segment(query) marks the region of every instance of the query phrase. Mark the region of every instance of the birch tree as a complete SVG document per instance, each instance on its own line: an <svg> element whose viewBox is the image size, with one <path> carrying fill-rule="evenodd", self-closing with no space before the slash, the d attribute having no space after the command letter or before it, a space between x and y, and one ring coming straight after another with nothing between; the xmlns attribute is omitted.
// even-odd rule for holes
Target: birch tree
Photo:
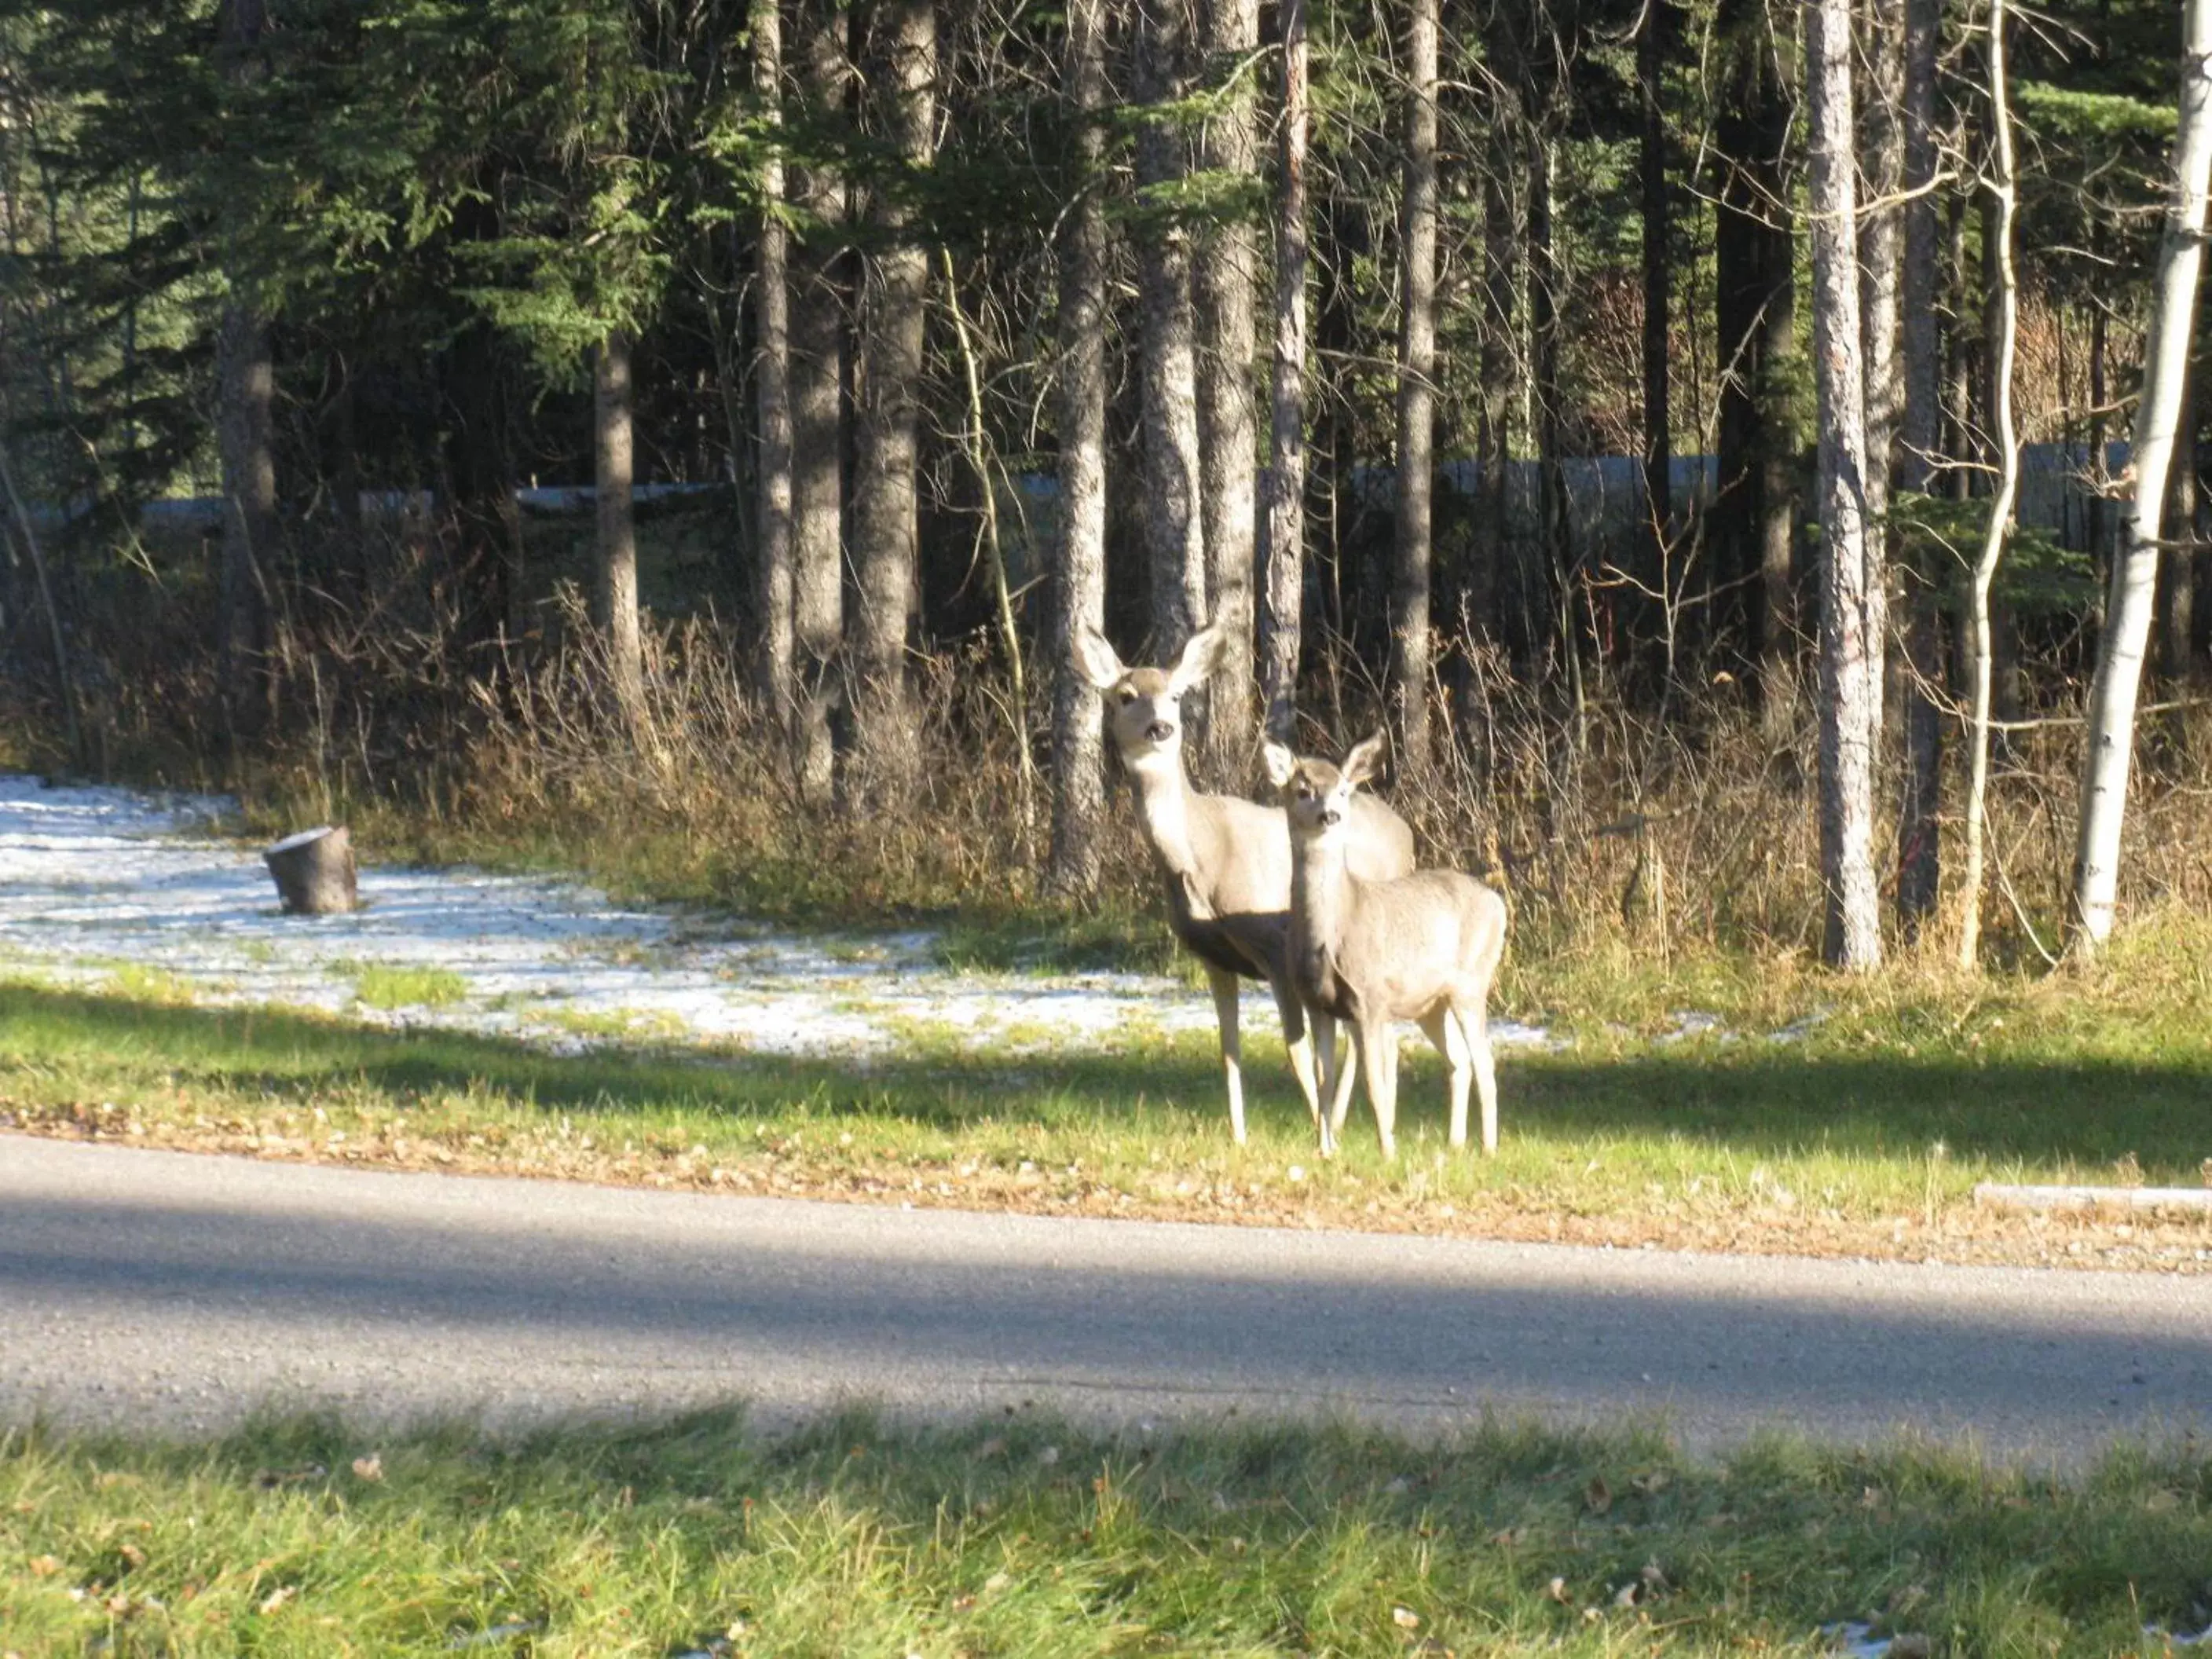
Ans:
<svg viewBox="0 0 2212 1659"><path fill-rule="evenodd" d="M1389 693L1397 739L1396 761L1402 772L1425 771L1430 760L1427 684L1430 674L1435 404L1439 0L1411 0L1406 52L1406 125L1401 236L1401 296L1397 396L1396 499Z"/></svg>
<svg viewBox="0 0 2212 1659"><path fill-rule="evenodd" d="M1051 613L1054 787L1053 830L1046 880L1047 891L1066 897L1090 892L1099 878L1105 798L1103 735L1097 696L1082 666L1079 650L1085 632L1103 632L1105 596L1107 238L1102 190L1105 141L1103 120L1108 98L1104 40L1108 0L1068 0L1061 86L1075 128L1076 190L1062 224L1059 252L1058 394L1060 520Z"/></svg>
<svg viewBox="0 0 2212 1659"><path fill-rule="evenodd" d="M788 720L793 691L793 447L788 252L788 234L784 221L785 168L780 151L771 145L763 161L761 186L764 202L757 237L754 294L757 353L755 367L756 416L757 425L757 553L756 594L760 630L756 675L757 691L775 717ZM752 0L750 12L755 91L769 123L780 126L782 102L781 0Z"/></svg>
<svg viewBox="0 0 2212 1659"><path fill-rule="evenodd" d="M1225 646L1207 680L1206 742L1215 778L1233 786L1251 753L1256 471L1255 410L1254 393L1255 236L1245 212L1235 210L1204 231L1194 272L1194 295L1199 334L1198 374L1202 496L1201 516L1212 617L1224 629ZM1201 163L1217 176L1215 188L1255 174L1259 161L1250 66L1259 40L1259 0L1200 0L1201 42L1214 78L1228 77L1202 132Z"/></svg>
<svg viewBox="0 0 2212 1659"><path fill-rule="evenodd" d="M1306 176L1310 118L1306 0L1282 0L1279 9L1282 92L1275 210L1276 243L1269 468L1266 495L1265 592L1260 646L1261 687L1267 730L1280 741L1294 740L1296 684L1302 624L1305 447L1304 433L1310 230Z"/></svg>
<svg viewBox="0 0 2212 1659"><path fill-rule="evenodd" d="M897 0L879 8L874 18L874 61L868 78L883 140L904 169L876 180L867 216L874 248L869 259L860 334L860 384L853 487L853 562L858 578L858 609L851 621L857 690L854 730L864 799L892 802L901 798L920 760L917 720L906 677L919 572L917 467L929 256L916 234L910 191L930 158L934 138L937 21L933 0Z"/></svg>
<svg viewBox="0 0 2212 1659"><path fill-rule="evenodd" d="M2110 937L2115 917L2118 871L2133 751L2136 705L2154 608L2164 507L2187 369L2212 167L2212 0L2185 0L2179 113L2172 187L2158 262L2133 443L2134 495L2122 526L2123 544L2114 562L2096 675L2091 690L2074 877L2074 911L2069 942L2076 954L2090 957Z"/></svg>
<svg viewBox="0 0 2212 1659"><path fill-rule="evenodd" d="M1176 198L1188 171L1187 143L1172 108L1188 89L1188 40L1182 0L1138 0L1139 100L1149 107L1137 135L1136 158L1140 195L1147 210L1139 245L1143 448L1146 483L1144 520L1151 574L1153 651L1162 660L1171 660L1205 620L1207 605L1203 520L1190 234Z"/></svg>
<svg viewBox="0 0 2212 1659"><path fill-rule="evenodd" d="M1807 0L1803 12L1809 145L1808 212L1811 216L1821 551L1819 713L1820 855L1825 900L1822 956L1830 965L1860 972L1880 965L1878 896L1872 860L1875 650L1867 635L1866 453L1859 305L1850 16L1848 0Z"/></svg>
<svg viewBox="0 0 2212 1659"><path fill-rule="evenodd" d="M1979 554L1972 570L1969 592L1968 643L1972 699L1968 731L1970 781L1964 828L1963 907L1958 962L1963 969L1978 965L1994 659L1990 593L2009 530L2019 482L2019 445L2014 419L2014 387L2018 343L2018 290L2013 244L2017 196L2006 66L2007 0L1991 0L1987 27L1988 103L1991 144L1991 174L1985 183L1994 205L1992 251L1996 314L1989 396L1998 478Z"/></svg>
<svg viewBox="0 0 2212 1659"><path fill-rule="evenodd" d="M806 222L792 272L791 383L793 446L793 635L796 686L792 732L794 773L800 798L815 805L827 805L834 788L835 752L830 716L837 698L837 660L843 626L844 497L843 304L836 263L845 231L846 191L841 172L828 158L817 154L798 173L793 194ZM848 0L804 0L799 10L801 65L810 112L817 124L832 125L842 109L848 75Z"/></svg>

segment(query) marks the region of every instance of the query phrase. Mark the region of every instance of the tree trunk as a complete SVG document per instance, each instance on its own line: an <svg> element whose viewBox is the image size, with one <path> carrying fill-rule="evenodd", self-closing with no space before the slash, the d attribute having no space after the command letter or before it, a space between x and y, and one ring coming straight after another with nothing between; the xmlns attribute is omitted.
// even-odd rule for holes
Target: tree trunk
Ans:
<svg viewBox="0 0 2212 1659"><path fill-rule="evenodd" d="M225 507L219 579L217 655L226 730L233 739L260 732L266 724L270 691L270 623L266 583L276 550L276 509L272 439L273 365L266 326L249 300L235 296L225 307L217 339L218 447Z"/></svg>
<svg viewBox="0 0 2212 1659"><path fill-rule="evenodd" d="M2154 630L2158 641L2158 671L2166 679L2179 681L2188 674L2193 629L2195 537L2199 497L2195 453L2197 426L2197 381L2203 364L2193 358L2185 375L2175 441L2175 460L2170 469L2166 522L2170 527L2169 544L2161 549Z"/></svg>
<svg viewBox="0 0 2212 1659"><path fill-rule="evenodd" d="M1479 490L1474 506L1473 542L1466 584L1467 607L1477 633L1508 641L1516 666L1525 673L1537 650L1525 603L1517 605L1515 623L1505 625L1504 595L1518 587L1505 581L1509 553L1507 520L1512 411L1522 358L1514 347L1516 270L1520 257L1510 176L1520 141L1518 111L1500 110L1483 189L1485 223L1482 332L1480 364Z"/></svg>
<svg viewBox="0 0 2212 1659"><path fill-rule="evenodd" d="M1714 627L1753 696L1772 689L1784 705L1796 623L1793 567L1799 453L1791 185L1787 169L1792 106L1766 0L1729 0L1718 21L1726 76L1715 130L1723 172L1715 212L1716 314L1721 377L1717 416L1717 497L1707 524L1714 579L1721 600Z"/></svg>
<svg viewBox="0 0 2212 1659"><path fill-rule="evenodd" d="M616 705L626 724L635 730L642 718L645 706L633 494L633 414L630 340L624 330L611 330L593 356L595 467L597 532L593 618L604 651Z"/></svg>
<svg viewBox="0 0 2212 1659"><path fill-rule="evenodd" d="M757 231L755 296L757 346L755 384L757 422L756 593L761 636L755 667L757 693L777 720L788 722L793 698L793 440L792 402L788 237L781 213L786 193L781 156L771 151L763 167L762 188L766 206ZM772 124L781 125L782 101L781 0L751 0L754 87Z"/></svg>
<svg viewBox="0 0 2212 1659"><path fill-rule="evenodd" d="M1558 332L1558 276L1553 222L1553 139L1540 131L1534 136L1530 154L1527 276L1538 472L1539 556L1549 599L1546 629L1558 653L1558 668L1572 684L1580 684L1579 624L1575 616L1575 572L1571 568L1560 422L1561 392Z"/></svg>
<svg viewBox="0 0 2212 1659"><path fill-rule="evenodd" d="M1107 368L1107 234L1101 192L1106 188L1104 112L1108 100L1105 41L1109 0L1068 0L1062 94L1077 122L1078 191L1063 220L1060 252L1059 391L1060 523L1052 612L1054 816L1046 890L1063 898L1089 894L1099 881L1105 799L1103 739L1098 697L1079 659L1079 641L1085 632L1103 633L1105 602Z"/></svg>
<svg viewBox="0 0 2212 1659"><path fill-rule="evenodd" d="M1212 617L1228 641L1208 680L1206 739L1213 776L1231 785L1240 783L1253 748L1254 605L1256 468L1254 381L1255 238L1249 218L1238 214L1207 230L1194 270L1194 297L1200 335L1199 408L1203 477L1202 525ZM1208 120L1203 140L1202 163L1207 169L1244 179L1258 171L1258 144L1247 61L1257 48L1259 0L1200 0L1202 44L1209 61L1209 84L1233 74L1237 78Z"/></svg>
<svg viewBox="0 0 2212 1659"><path fill-rule="evenodd" d="M1398 370L1396 495L1389 692L1397 738L1396 761L1401 773L1419 774L1430 763L1428 700L1431 655L1437 225L1438 0L1413 0L1407 47L1407 102L1401 229L1401 318Z"/></svg>
<svg viewBox="0 0 2212 1659"><path fill-rule="evenodd" d="M1860 111L1862 167L1869 200L1860 220L1861 314L1865 408L1867 544L1866 635L1873 659L1873 725L1878 752L1884 729L1885 666L1887 651L1889 495L1904 396L1897 349L1903 228L1902 204L1905 33L1907 0L1872 0L1863 15L1869 84Z"/></svg>
<svg viewBox="0 0 2212 1659"><path fill-rule="evenodd" d="M1306 458L1304 429L1307 343L1306 290L1310 232L1305 177L1310 123L1305 0L1281 0L1278 15L1281 34L1283 100L1278 163L1270 459L1267 487L1266 592L1261 642L1261 678L1268 732L1295 747L1295 702L1302 623Z"/></svg>
<svg viewBox="0 0 2212 1659"><path fill-rule="evenodd" d="M799 169L793 197L807 222L792 270L791 384L793 450L793 769L800 798L815 805L829 804L835 782L831 716L838 697L838 653L843 623L844 470L843 306L837 271L846 210L845 183L834 166L819 163ZM834 123L842 112L847 84L848 0L805 0L801 11L803 64L808 97L818 121Z"/></svg>
<svg viewBox="0 0 2212 1659"><path fill-rule="evenodd" d="M1668 559L1672 534L1670 362L1671 286L1670 210L1663 76L1673 29L1671 9L1665 0L1644 0L1638 41L1638 75L1641 118L1639 155L1643 289L1642 344L1644 510L1626 612L1632 647L1640 659L1662 641L1669 625Z"/></svg>
<svg viewBox="0 0 2212 1659"><path fill-rule="evenodd" d="M2108 939L2114 921L2119 859L2132 757L2136 710L2154 602L2166 476L2172 460L2190 349L2212 161L2212 78L2205 72L2212 54L2212 0L2185 0L2183 64L2174 186L2159 258L2133 448L2136 489L2112 575L2106 620L2092 692L2075 873L2074 950L2087 957Z"/></svg>
<svg viewBox="0 0 2212 1659"><path fill-rule="evenodd" d="M1932 187L1936 167L1936 81L1941 30L1941 0L1906 0L1904 122L1905 246L1901 307L1903 404L1897 479L1902 490L1930 495L1941 441L1938 230ZM1923 558L1903 570L1907 614L1904 639L1905 715L1898 838L1897 914L1903 936L1915 939L1938 902L1941 869L1940 813L1945 653L1942 647L1942 600L1945 575Z"/></svg>
<svg viewBox="0 0 2212 1659"><path fill-rule="evenodd" d="M1988 186L1994 213L1985 222L1996 320L1991 348L1989 418L1997 471L1997 487L1990 506L1983 545L1972 574L1968 622L1972 697L1968 733L1970 779L1966 814L1960 966L1970 972L1978 967L1994 663L1990 594L2008 532L2018 488L2019 446L2014 416L2014 386L2018 334L2018 287L2014 266L2013 241L2016 195L2014 151L2007 91L2005 0L1991 0L1988 24L1989 104L1993 170Z"/></svg>
<svg viewBox="0 0 2212 1659"><path fill-rule="evenodd" d="M1881 959L1878 899L1872 860L1874 652L1866 630L1866 465L1856 240L1850 20L1847 0L1806 0L1804 17L1809 146L1820 524L1822 534L1819 775L1820 866L1826 896L1822 956L1829 964L1856 972L1873 969Z"/></svg>
<svg viewBox="0 0 2212 1659"><path fill-rule="evenodd" d="M223 728L228 744L261 731L267 722L273 688L269 657L270 628L267 581L273 568L277 522L272 439L273 367L268 331L246 272L233 268L216 341L217 444L225 508L217 587L216 649ZM220 9L219 38L225 79L235 85L249 81L258 72L254 57L267 22L264 0L225 0Z"/></svg>
<svg viewBox="0 0 2212 1659"><path fill-rule="evenodd" d="M1153 652L1170 662L1206 617L1206 554L1200 494L1194 319L1189 232L1173 204L1188 168L1185 142L1170 113L1156 112L1145 118L1135 140L1138 181L1152 212L1139 247L1146 538L1152 580ZM1188 77L1182 0L1139 0L1139 99L1158 111L1187 94Z"/></svg>
<svg viewBox="0 0 2212 1659"><path fill-rule="evenodd" d="M874 189L869 217L876 246L860 314L860 393L853 499L853 555L858 577L859 606L852 623L859 694L854 724L861 799L881 806L902 799L920 763L918 724L906 677L910 629L916 605L919 526L916 476L928 260L926 249L912 240L907 196L896 180L884 180ZM873 19L879 60L867 83L881 104L880 133L907 167L917 174L929 165L933 141L937 35L932 0L887 0Z"/></svg>

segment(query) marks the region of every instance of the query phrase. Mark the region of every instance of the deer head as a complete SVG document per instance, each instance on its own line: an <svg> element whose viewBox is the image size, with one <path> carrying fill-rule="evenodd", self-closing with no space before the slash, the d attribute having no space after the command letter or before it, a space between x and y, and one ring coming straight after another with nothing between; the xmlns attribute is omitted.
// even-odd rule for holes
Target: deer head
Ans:
<svg viewBox="0 0 2212 1659"><path fill-rule="evenodd" d="M1324 839L1343 834L1354 792L1374 777L1385 742L1379 732L1356 744L1340 766L1317 757L1300 757L1283 744L1269 740L1263 748L1268 776L1282 798L1292 836L1299 840Z"/></svg>
<svg viewBox="0 0 2212 1659"><path fill-rule="evenodd" d="M1079 655L1087 678L1107 701L1109 734L1124 766L1139 774L1159 766L1178 764L1183 729L1181 705L1182 696L1212 673L1228 640L1218 625L1210 625L1190 637L1172 670L1127 667L1103 638L1086 629L1078 637Z"/></svg>

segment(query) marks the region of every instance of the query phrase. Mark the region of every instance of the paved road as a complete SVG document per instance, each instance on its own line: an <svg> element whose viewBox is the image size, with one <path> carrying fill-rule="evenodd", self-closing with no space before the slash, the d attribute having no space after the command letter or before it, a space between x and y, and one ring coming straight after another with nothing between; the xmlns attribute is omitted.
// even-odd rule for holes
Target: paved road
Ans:
<svg viewBox="0 0 2212 1659"><path fill-rule="evenodd" d="M36 1414L76 1422L217 1430L264 1401L336 1406L378 1420L459 1410L514 1424L579 1411L651 1413L739 1395L773 1425L858 1395L905 1413L965 1415L1030 1401L1097 1422L1335 1412L1421 1431L1492 1406L1577 1421L1664 1413L1694 1446L1725 1444L1771 1423L1865 1441L1904 1425L2009 1455L2072 1462L2114 1437L2203 1427L2212 1417L2212 1296L2203 1279L1623 1253L1385 1237L973 1215L313 1168L0 1136L0 1424Z"/></svg>

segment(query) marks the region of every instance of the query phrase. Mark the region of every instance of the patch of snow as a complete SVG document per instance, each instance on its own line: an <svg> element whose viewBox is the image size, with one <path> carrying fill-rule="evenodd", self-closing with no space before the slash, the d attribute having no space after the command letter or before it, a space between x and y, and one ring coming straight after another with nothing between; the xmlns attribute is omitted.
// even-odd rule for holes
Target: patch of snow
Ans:
<svg viewBox="0 0 2212 1659"><path fill-rule="evenodd" d="M34 778L0 775L0 968L94 987L124 969L164 973L209 1004L305 1006L375 1023L523 1036L569 1052L624 1039L866 1060L933 1043L963 1050L1042 1051L1214 1029L1211 997L1161 975L1118 972L990 974L944 967L934 933L918 931L861 936L776 933L679 908L617 905L595 890L562 879L385 866L360 872L361 909L338 915L285 915L258 854L209 836L235 804L211 796L163 796L108 788L46 788ZM459 977L461 994L441 1003L379 1011L358 1000L365 969L441 971ZM1274 1025L1272 998L1254 986L1246 990L1243 1018L1255 1030ZM1542 1030L1499 1020L1490 1030L1499 1046L1546 1043Z"/></svg>
<svg viewBox="0 0 2212 1659"><path fill-rule="evenodd" d="M325 837L332 833L331 826L325 825L297 832L282 838L264 850L270 854L282 853Z"/></svg>
<svg viewBox="0 0 2212 1659"><path fill-rule="evenodd" d="M1846 1659L1886 1659L1894 1644L1893 1638L1873 1637L1871 1626L1859 1621L1841 1621L1820 1626L1818 1633L1830 1641L1830 1653L1844 1656Z"/></svg>

